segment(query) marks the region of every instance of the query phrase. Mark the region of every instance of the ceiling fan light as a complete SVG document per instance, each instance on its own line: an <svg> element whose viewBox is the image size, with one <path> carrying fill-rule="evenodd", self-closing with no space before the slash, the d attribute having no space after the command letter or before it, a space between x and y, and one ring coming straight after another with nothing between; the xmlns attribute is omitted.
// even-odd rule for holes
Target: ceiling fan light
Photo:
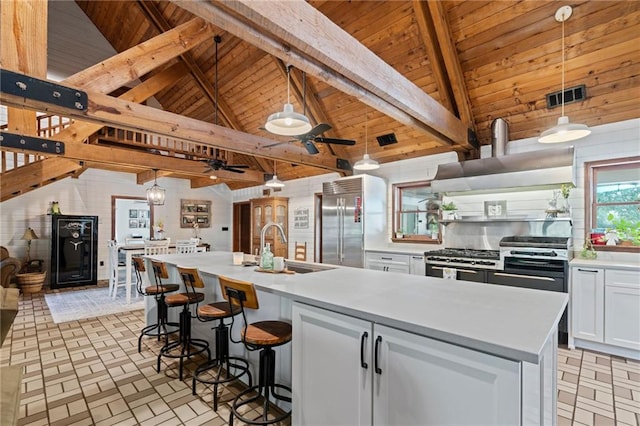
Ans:
<svg viewBox="0 0 640 426"><path fill-rule="evenodd" d="M274 174L272 178L264 184L268 187L277 188L281 188L285 186L285 184L276 177L278 176Z"/></svg>
<svg viewBox="0 0 640 426"><path fill-rule="evenodd" d="M274 134L288 136L292 136L301 135L309 132L312 128L308 118L302 114L294 112L292 104L288 103L284 105L284 110L270 115L265 125L266 130Z"/></svg>
<svg viewBox="0 0 640 426"><path fill-rule="evenodd" d="M353 169L358 170L374 170L379 168L380 166L378 162L370 158L369 154L364 154L363 159L362 159L358 161L354 164Z"/></svg>
<svg viewBox="0 0 640 426"><path fill-rule="evenodd" d="M557 125L543 132L538 140L541 143L559 143L573 141L588 136L591 132L587 125L576 123L570 123L568 116L559 117Z"/></svg>

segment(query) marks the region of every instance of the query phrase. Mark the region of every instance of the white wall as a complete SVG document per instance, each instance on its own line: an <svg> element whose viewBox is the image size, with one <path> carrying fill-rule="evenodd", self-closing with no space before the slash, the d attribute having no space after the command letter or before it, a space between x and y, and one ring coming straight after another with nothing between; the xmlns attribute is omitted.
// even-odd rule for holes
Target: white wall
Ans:
<svg viewBox="0 0 640 426"><path fill-rule="evenodd" d="M572 190L569 200L573 213L573 241L575 250L580 252L584 239L584 162L640 155L640 118L591 128L593 133L587 137L572 143L559 144L555 146L574 145L576 154L576 188ZM454 200L459 207L461 215L472 216L484 214L484 201L497 200L507 200L507 211L512 214L544 217L549 201L553 195L552 190L541 190L477 195L460 195L444 198ZM367 173L384 178L388 185L388 223L392 223L392 184L397 183L432 179L436 173L438 164L458 161L454 152L382 164L379 169ZM292 219L295 208L302 206L310 208L310 215L313 216L313 194L322 190L322 183L338 178L336 173L305 179L286 181L283 190L275 194L289 197L290 251L294 240L303 238L310 244L313 240L313 226L304 232L293 230ZM376 249L416 253L440 248L440 245L424 244L391 243L391 227L388 228L388 243ZM510 154L550 148L551 146L538 143L535 137L507 143L506 155ZM261 197L264 186L233 191L233 202ZM598 258L634 261L640 262L640 256L633 253L601 253ZM491 146L482 146L482 157L491 156ZM445 245L447 243L445 230ZM313 254L307 258L313 259Z"/></svg>
<svg viewBox="0 0 640 426"><path fill-rule="evenodd" d="M99 259L107 263L106 241L111 238L111 195L145 196L146 185L137 185L135 174L121 173L90 169L77 179L67 178L0 204L0 244L8 248L13 257L25 258L26 242L20 239L27 227L32 227L41 239L32 243L32 257L48 260L50 256L50 219L46 214L50 201L58 201L64 214L98 215L99 219ZM167 203L155 208L155 220L164 222L167 235L172 238L189 238L193 230L180 228L180 198L212 200L212 227L200 230L201 238L212 245L212 249L230 251L232 247L232 203L262 197L263 186L231 191L224 185L190 190L188 180L161 178L157 182L167 190ZM584 233L584 162L613 158L640 155L640 118L628 121L595 127L591 135L573 143L576 149L577 188L572 191L570 199L574 218L573 238L576 251L581 249ZM294 241L308 242L308 259L314 259L314 193L321 192L323 183L338 178L338 174L330 173L309 178L288 181L282 191L273 194L289 198L289 252L293 252ZM391 224L391 184L395 183L432 179L435 175L438 164L457 161L455 153L437 155L389 163L370 173L386 179L388 186L388 219ZM483 214L484 200L507 200L509 212L544 213L552 190L483 195L456 196L455 200L463 215ZM378 249L420 253L440 247L436 245L393 243L388 229L388 243ZM547 148L533 138L509 142L506 154ZM295 230L293 224L293 212L300 207L309 209L309 229ZM598 258L640 262L640 255L633 253L601 253ZM99 279L107 279L106 265L99 269ZM491 148L483 147L483 156L487 156ZM221 231L226 226L229 231Z"/></svg>
<svg viewBox="0 0 640 426"><path fill-rule="evenodd" d="M26 227L32 227L40 239L32 242L31 257L45 259L49 268L51 228L50 218L46 213L51 201L58 201L63 214L97 215L99 219L99 241L98 260L104 262L104 266L99 266L98 279L107 279L108 252L106 243L111 237L111 195L146 197L146 190L151 184L137 185L135 174L112 172L94 169L89 169L76 179L66 178L7 201L0 203L0 244L6 247L12 256L24 259L26 252L26 242L21 239ZM200 236L204 242L211 244L213 250L231 251L231 227L232 223L231 192L224 184L206 188L190 189L188 179L158 178L158 184L166 190L166 201L164 206L155 206L155 221L163 221L167 236L173 239L190 238L193 232L191 228L180 228L180 199L212 200L212 223L210 228L200 228ZM227 227L229 231L222 231L222 227Z"/></svg>

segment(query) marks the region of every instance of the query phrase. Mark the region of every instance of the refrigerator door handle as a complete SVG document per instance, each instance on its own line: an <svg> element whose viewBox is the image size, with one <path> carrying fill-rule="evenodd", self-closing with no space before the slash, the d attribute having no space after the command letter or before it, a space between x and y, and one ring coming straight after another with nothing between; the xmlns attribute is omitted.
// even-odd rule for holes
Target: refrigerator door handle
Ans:
<svg viewBox="0 0 640 426"><path fill-rule="evenodd" d="M338 263L341 264L343 263L343 259L344 229L344 206L345 202L344 198L338 198L338 210L337 208L338 214Z"/></svg>

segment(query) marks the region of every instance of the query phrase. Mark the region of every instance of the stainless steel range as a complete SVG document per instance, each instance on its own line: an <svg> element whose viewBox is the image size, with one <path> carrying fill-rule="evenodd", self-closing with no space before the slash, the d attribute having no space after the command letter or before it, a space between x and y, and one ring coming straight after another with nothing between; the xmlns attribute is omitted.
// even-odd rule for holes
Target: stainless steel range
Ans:
<svg viewBox="0 0 640 426"><path fill-rule="evenodd" d="M443 277L445 268L455 268L456 279L469 281L482 282L486 282L487 278L487 270L498 270L502 269L502 262L499 250L482 250L468 249L447 248L443 249L425 252L426 276Z"/></svg>
<svg viewBox="0 0 640 426"><path fill-rule="evenodd" d="M448 268L455 272L456 279L470 281L558 292L568 292L568 264L572 256L570 237L526 236L507 236L500 240L500 250L445 249L425 252L426 276L442 277L444 270ZM559 325L560 341L566 341L566 312Z"/></svg>

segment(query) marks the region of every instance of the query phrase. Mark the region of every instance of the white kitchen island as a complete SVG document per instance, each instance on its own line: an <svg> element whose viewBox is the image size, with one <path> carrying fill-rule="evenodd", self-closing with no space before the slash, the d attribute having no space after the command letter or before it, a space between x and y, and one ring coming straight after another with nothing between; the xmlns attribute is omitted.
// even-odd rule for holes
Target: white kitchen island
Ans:
<svg viewBox="0 0 640 426"><path fill-rule="evenodd" d="M567 294L446 280L353 268L341 268L304 274L272 274L256 272L255 267L232 266L232 253L210 252L188 255L156 256L170 265L198 267L207 283L207 302L221 299L216 276L221 275L254 283L259 292L261 309L251 318L292 319L294 324L293 357L288 345L278 351L277 380L293 383L293 424L327 424L335 416L344 424L535 424L552 425L556 423L557 326L568 299ZM211 325L194 321L195 334L213 341ZM235 345L231 352L247 356L243 348ZM148 304L148 318L154 319L153 304ZM236 325L233 334L237 337L240 326Z"/></svg>

